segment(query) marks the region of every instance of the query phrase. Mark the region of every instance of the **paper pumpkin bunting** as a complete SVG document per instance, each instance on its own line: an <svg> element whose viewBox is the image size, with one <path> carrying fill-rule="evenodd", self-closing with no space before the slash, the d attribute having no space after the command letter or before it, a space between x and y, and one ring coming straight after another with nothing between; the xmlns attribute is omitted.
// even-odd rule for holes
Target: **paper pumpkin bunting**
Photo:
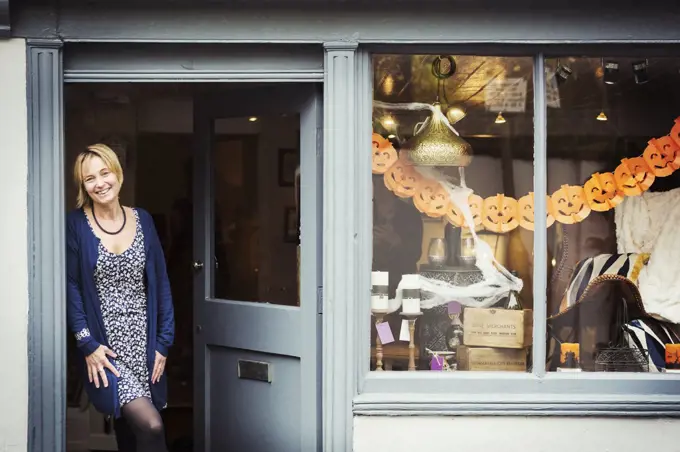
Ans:
<svg viewBox="0 0 680 452"><path fill-rule="evenodd" d="M674 142L680 147L680 117L679 117L675 119L674 124L669 135Z"/></svg>
<svg viewBox="0 0 680 452"><path fill-rule="evenodd" d="M650 168L653 173L656 177L665 177L670 175L680 167L680 148L669 135L658 139L651 139L648 144L643 153L643 158Z"/></svg>
<svg viewBox="0 0 680 452"><path fill-rule="evenodd" d="M433 218L438 218L445 215L451 203L447 191L438 181L430 179L420 180L416 193L413 197L413 201L418 210Z"/></svg>
<svg viewBox="0 0 680 452"><path fill-rule="evenodd" d="M572 185L562 185L561 188L554 192L551 198L554 215L556 220L564 224L573 224L584 220L590 214L591 209L585 198L585 193L583 187Z"/></svg>
<svg viewBox="0 0 680 452"><path fill-rule="evenodd" d="M471 194L468 198L468 206L472 217L473 225L475 226L475 230L479 228L482 224L482 218L483 198L475 194ZM446 213L446 218L452 225L469 229L466 223L462 212L459 208L451 202Z"/></svg>
<svg viewBox="0 0 680 452"><path fill-rule="evenodd" d="M421 176L405 159L400 158L384 173L384 182L387 188L393 192L398 196L402 198L408 198L414 196L416 193Z"/></svg>
<svg viewBox="0 0 680 452"><path fill-rule="evenodd" d="M622 160L613 172L595 173L585 182L584 186L563 185L551 195L547 195L547 227L557 221L564 224L573 224L584 220L592 211L601 212L609 211L622 202L625 196L637 196L649 189L657 177L667 177L680 168L680 117L677 117L669 135L650 140L640 156ZM460 208L452 203L445 188L436 180L425 179L404 153L398 153L389 141L377 133L373 133L372 170L374 174L383 174L385 186L398 196L404 198L412 197L416 208L430 217L437 218L445 216L448 222L455 226L467 228ZM509 232L519 226L534 231L534 194L530 192L518 200L499 194L485 200L474 194L469 195L468 203L476 229L484 228L497 233Z"/></svg>
<svg viewBox="0 0 680 452"><path fill-rule="evenodd" d="M627 196L636 196L647 190L651 186L655 179L650 167L642 157L636 157L628 159L622 159L614 174L617 185L622 192Z"/></svg>
<svg viewBox="0 0 680 452"><path fill-rule="evenodd" d="M532 191L518 200L518 211L519 225L526 229L533 231L534 229L535 218L534 205L534 193ZM553 208L550 196L546 196L547 212L547 227L550 227L555 221L553 213Z"/></svg>
<svg viewBox="0 0 680 452"><path fill-rule="evenodd" d="M604 212L610 210L623 201L624 195L617 185L613 173L594 173L588 181L584 185L584 192L587 201L592 210L599 212Z"/></svg>
<svg viewBox="0 0 680 452"><path fill-rule="evenodd" d="M372 138L373 151L372 160L372 174L383 174L397 161L398 157L397 152L389 141L377 133L373 133Z"/></svg>
<svg viewBox="0 0 680 452"><path fill-rule="evenodd" d="M518 210L518 202L513 198L500 194L484 199L483 206L482 223L487 230L498 233L504 233L512 231L519 225Z"/></svg>

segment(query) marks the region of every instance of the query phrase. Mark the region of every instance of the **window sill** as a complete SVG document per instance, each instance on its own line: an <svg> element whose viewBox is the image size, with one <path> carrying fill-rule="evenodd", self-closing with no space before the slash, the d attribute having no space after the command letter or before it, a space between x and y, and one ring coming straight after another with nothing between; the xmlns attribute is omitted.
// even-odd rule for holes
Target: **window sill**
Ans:
<svg viewBox="0 0 680 452"><path fill-rule="evenodd" d="M448 373L438 372L372 372L364 379L361 392L353 401L353 414L358 415L436 415L449 416L472 415L498 415L585 416L680 417L680 378L664 374L616 374L610 373L550 374L542 378L530 374L516 373L501 374L492 372L458 373L454 376Z"/></svg>

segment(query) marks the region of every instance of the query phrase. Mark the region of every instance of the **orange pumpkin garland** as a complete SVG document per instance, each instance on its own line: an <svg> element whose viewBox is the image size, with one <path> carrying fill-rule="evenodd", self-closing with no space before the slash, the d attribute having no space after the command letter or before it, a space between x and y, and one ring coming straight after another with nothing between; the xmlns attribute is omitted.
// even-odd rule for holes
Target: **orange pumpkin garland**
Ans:
<svg viewBox="0 0 680 452"><path fill-rule="evenodd" d="M617 185L623 192L627 196L636 196L647 190L651 186L655 179L654 174L644 158L640 157L635 157L628 159L622 159L620 164L616 169L614 174Z"/></svg>
<svg viewBox="0 0 680 452"><path fill-rule="evenodd" d="M483 198L475 194L471 194L468 198L468 207L470 210L473 224L476 229L482 225L482 218ZM465 221L464 215L458 206L451 202L446 213L446 218L452 225L469 229L469 228Z"/></svg>
<svg viewBox="0 0 680 452"><path fill-rule="evenodd" d="M674 142L680 147L680 117L679 117L675 119L674 124L669 135Z"/></svg>
<svg viewBox="0 0 680 452"><path fill-rule="evenodd" d="M680 168L680 117L677 117L669 135L648 141L648 145L640 156L622 160L613 173L594 173L583 186L563 185L551 195L547 195L547 227L551 226L556 220L564 224L571 224L585 220L592 210L602 212L610 210L623 201L624 196L637 196L650 188L656 177L667 177ZM389 141L377 133L373 133L372 170L374 174L384 174L384 184L396 195L403 198L413 197L415 206L423 213L434 218L445 216L448 222L457 227L467 227L460 209L450 201L446 189L437 181L424 179L407 157L397 152ZM507 232L519 226L534 231L534 194L530 193L517 200L501 194L484 199L473 193L468 199L468 206L471 210L475 227L483 226L494 232Z"/></svg>
<svg viewBox="0 0 680 452"><path fill-rule="evenodd" d="M520 198L518 202L518 209L519 225L526 229L533 231L534 229L535 218L534 207L534 192L529 192L528 194ZM555 218L553 214L553 208L550 196L546 196L547 212L547 227L549 227L555 222Z"/></svg>
<svg viewBox="0 0 680 452"><path fill-rule="evenodd" d="M414 204L420 211L433 218L438 218L444 216L449 208L450 202L448 194L445 188L437 180L420 180L416 193L413 197Z"/></svg>
<svg viewBox="0 0 680 452"><path fill-rule="evenodd" d="M482 223L487 230L498 233L504 233L512 231L519 226L518 209L518 202L513 198L500 194L496 195L485 199L483 203L483 212Z"/></svg>
<svg viewBox="0 0 680 452"><path fill-rule="evenodd" d="M585 198L585 193L583 187L579 186L564 184L561 188L554 192L551 198L552 203L552 207L556 220L564 224L573 224L584 220L590 214L591 209Z"/></svg>
<svg viewBox="0 0 680 452"><path fill-rule="evenodd" d="M606 173L594 173L588 181L584 185L584 191L586 199L592 210L599 212L606 212L622 202L624 198L624 193L618 188L613 173Z"/></svg>
<svg viewBox="0 0 680 452"><path fill-rule="evenodd" d="M680 148L669 135L658 139L651 139L648 144L643 153L643 158L650 168L653 173L656 177L665 177L670 175L680 167Z"/></svg>
<svg viewBox="0 0 680 452"><path fill-rule="evenodd" d="M389 141L377 133L373 133L372 138L373 155L372 156L372 174L383 174L397 161L398 157L397 152Z"/></svg>

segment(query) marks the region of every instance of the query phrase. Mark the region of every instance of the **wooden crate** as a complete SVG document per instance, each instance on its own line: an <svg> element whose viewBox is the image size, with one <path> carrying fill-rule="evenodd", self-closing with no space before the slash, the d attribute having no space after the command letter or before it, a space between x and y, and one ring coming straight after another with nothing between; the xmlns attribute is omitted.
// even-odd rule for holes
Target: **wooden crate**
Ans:
<svg viewBox="0 0 680 452"><path fill-rule="evenodd" d="M494 348L486 347L473 347L461 346L457 348L458 370L477 371L517 371L524 372L527 368L527 349Z"/></svg>
<svg viewBox="0 0 680 452"><path fill-rule="evenodd" d="M492 309L476 308L465 308L463 316L464 320L463 325L464 332L463 343L468 346L474 346L521 349L532 344L533 324L533 311L528 309L522 310Z"/></svg>

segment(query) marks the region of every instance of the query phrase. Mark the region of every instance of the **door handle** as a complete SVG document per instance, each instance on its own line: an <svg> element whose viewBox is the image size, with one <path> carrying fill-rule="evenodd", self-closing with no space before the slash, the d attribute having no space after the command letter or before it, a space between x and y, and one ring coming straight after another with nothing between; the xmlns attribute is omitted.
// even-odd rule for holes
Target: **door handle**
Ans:
<svg viewBox="0 0 680 452"><path fill-rule="evenodd" d="M202 270L204 266L203 262L199 261L195 261L193 264L193 268L197 271L198 271Z"/></svg>

